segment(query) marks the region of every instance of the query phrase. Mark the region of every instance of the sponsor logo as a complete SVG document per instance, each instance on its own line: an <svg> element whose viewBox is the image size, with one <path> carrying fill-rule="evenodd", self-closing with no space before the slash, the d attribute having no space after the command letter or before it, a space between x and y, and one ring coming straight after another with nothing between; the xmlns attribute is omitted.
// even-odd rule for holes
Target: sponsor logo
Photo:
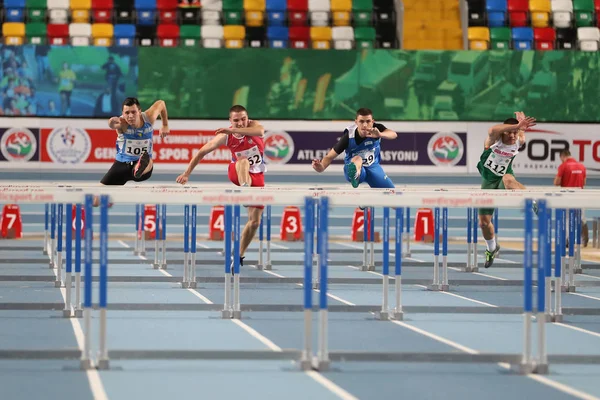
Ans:
<svg viewBox="0 0 600 400"><path fill-rule="evenodd" d="M34 155L37 148L37 141L34 134L29 130L25 128L12 128L5 131L0 142L0 150L7 161L24 162L29 161Z"/></svg>
<svg viewBox="0 0 600 400"><path fill-rule="evenodd" d="M276 164L286 164L292 157L295 149L293 140L287 132L283 131L274 131L266 133L264 141L265 145L264 156L267 163Z"/></svg>
<svg viewBox="0 0 600 400"><path fill-rule="evenodd" d="M427 148L429 157L433 164L440 166L455 166L461 159L464 152L464 144L459 136L452 132L438 132L429 139Z"/></svg>
<svg viewBox="0 0 600 400"><path fill-rule="evenodd" d="M49 135L46 146L49 157L53 162L67 164L78 164L86 161L91 151L91 141L89 135L84 129L67 126L53 129Z"/></svg>

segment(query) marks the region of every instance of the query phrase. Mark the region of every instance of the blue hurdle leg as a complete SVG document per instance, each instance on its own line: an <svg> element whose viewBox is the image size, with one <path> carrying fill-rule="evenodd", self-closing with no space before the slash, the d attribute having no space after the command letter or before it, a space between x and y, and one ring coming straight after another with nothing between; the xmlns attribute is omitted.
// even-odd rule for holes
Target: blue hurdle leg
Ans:
<svg viewBox="0 0 600 400"><path fill-rule="evenodd" d="M62 235L63 231L63 211L64 204L60 203L57 210L57 243L56 268L56 274L55 287L62 287L62 263L63 239Z"/></svg>
<svg viewBox="0 0 600 400"><path fill-rule="evenodd" d="M396 320L403 320L403 316L401 290L402 256L402 247L403 225L404 220L403 215L403 208L397 208L395 218L395 289L396 305L394 311L393 318Z"/></svg>
<svg viewBox="0 0 600 400"><path fill-rule="evenodd" d="M232 225L232 206L227 204L224 208L224 246L225 250L224 253L225 281L225 287L224 306L222 312L222 319L229 319L232 317L231 300L231 285L232 263L232 251L231 247Z"/></svg>
<svg viewBox="0 0 600 400"><path fill-rule="evenodd" d="M197 204L193 204L191 210L191 234L190 238L191 244L191 258L189 266L190 271L189 276L190 277L188 285L191 288L197 288L196 275L196 254L197 246L196 242L197 238Z"/></svg>
<svg viewBox="0 0 600 400"><path fill-rule="evenodd" d="M49 235L49 205L47 202L44 206L45 212L45 223L44 238L43 251L43 255L48 255Z"/></svg>
<svg viewBox="0 0 600 400"><path fill-rule="evenodd" d="M97 368L103 370L109 369L109 361L107 347L107 295L108 261L108 195L102 195L100 199L100 248L99 283L99 304L100 316L99 351Z"/></svg>
<svg viewBox="0 0 600 400"><path fill-rule="evenodd" d="M66 291L65 296L65 306L63 310L63 317L70 318L72 315L72 303L71 299L72 295L72 240L73 222L72 204L67 204L66 209L67 217L65 246L66 260L65 271L66 269L65 280L65 287Z"/></svg>
<svg viewBox="0 0 600 400"><path fill-rule="evenodd" d="M383 285L382 306L381 310L378 314L379 320L389 320L389 307L388 303L389 289L389 255L390 251L389 246L389 233L390 211L389 207L384 207L383 212L383 246L382 265Z"/></svg>
<svg viewBox="0 0 600 400"><path fill-rule="evenodd" d="M77 318L81 318L83 316L83 312L81 300L81 252L82 226L82 205L77 203L76 208L76 218L75 225L76 223L75 238L75 295L74 316Z"/></svg>
<svg viewBox="0 0 600 400"><path fill-rule="evenodd" d="M305 197L305 226L304 249L304 278L303 283L304 305L304 339L303 348L300 365L301 370L312 370L312 304L312 274L313 262L314 232L315 216L314 214L315 202L312 197Z"/></svg>

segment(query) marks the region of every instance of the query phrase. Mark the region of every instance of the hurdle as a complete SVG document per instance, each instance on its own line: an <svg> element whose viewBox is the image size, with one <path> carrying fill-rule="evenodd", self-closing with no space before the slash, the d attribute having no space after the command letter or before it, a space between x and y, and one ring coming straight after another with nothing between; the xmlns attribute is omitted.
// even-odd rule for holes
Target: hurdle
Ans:
<svg viewBox="0 0 600 400"><path fill-rule="evenodd" d="M50 247L48 252L49 254L49 268L51 269L55 268L55 263L56 241L55 235L56 223L56 204L52 203L50 206Z"/></svg>
<svg viewBox="0 0 600 400"><path fill-rule="evenodd" d="M56 269L56 276L55 287L59 288L62 287L62 265L63 237L62 233L63 227L63 204L59 203L57 207L57 237L56 261L55 265Z"/></svg>
<svg viewBox="0 0 600 400"><path fill-rule="evenodd" d="M443 207L442 214L442 237L443 241L442 246L442 275L440 279L439 256L439 245L440 231L439 227L440 223L440 210L437 206L434 211L434 251L433 274L433 283L427 288L432 291L449 291L447 258L448 246L447 242L448 232L448 209Z"/></svg>
<svg viewBox="0 0 600 400"><path fill-rule="evenodd" d="M43 249L42 251L43 255L48 255L49 237L49 204L45 202L44 206L45 210L44 217L44 234Z"/></svg>
<svg viewBox="0 0 600 400"><path fill-rule="evenodd" d="M181 287L185 289L189 287L190 277L188 276L189 272L189 266L188 268L189 258L189 240L190 214L190 206L186 204L184 207L184 249L183 272L183 279L181 283Z"/></svg>
<svg viewBox="0 0 600 400"><path fill-rule="evenodd" d="M234 206L226 205L224 210L225 254L225 299L223 309L221 315L223 319L241 319L240 292L240 204ZM233 223L233 255L232 252L232 221ZM232 293L232 279L233 281L233 296Z"/></svg>
<svg viewBox="0 0 600 400"><path fill-rule="evenodd" d="M91 352L91 323L92 301L92 288L93 236L93 209L92 205L93 199L93 195L85 195L85 202L86 224L85 229L84 252L84 304L83 308L84 328L84 344L80 362L80 368L85 370L93 368Z"/></svg>
<svg viewBox="0 0 600 400"><path fill-rule="evenodd" d="M462 270L465 272L478 272L479 270L477 258L477 238L478 218L478 214L477 209L469 207L467 210L467 260L466 267Z"/></svg>
<svg viewBox="0 0 600 400"><path fill-rule="evenodd" d="M160 205L156 203L155 207L156 211L156 223L154 241L155 249L154 253L154 257L153 268L158 270L160 267L160 262L159 260L161 248L161 237L160 232L162 231L161 220ZM137 234L136 237L137 239Z"/></svg>

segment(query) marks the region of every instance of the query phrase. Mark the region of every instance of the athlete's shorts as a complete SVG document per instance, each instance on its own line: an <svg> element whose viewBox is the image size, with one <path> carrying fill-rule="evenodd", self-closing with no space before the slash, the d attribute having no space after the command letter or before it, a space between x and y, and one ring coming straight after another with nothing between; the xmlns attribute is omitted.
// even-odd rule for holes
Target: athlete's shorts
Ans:
<svg viewBox="0 0 600 400"><path fill-rule="evenodd" d="M264 174L262 173L250 173L251 183L251 187L264 187L265 183ZM228 167L228 177L231 182L237 186L240 186L235 165L235 163L230 163ZM264 206L260 205L252 205L251 207L260 209L264 209Z"/></svg>
<svg viewBox="0 0 600 400"><path fill-rule="evenodd" d="M497 177L499 178L492 181L483 179L482 178L481 189L504 190L505 188L502 177ZM487 209L481 208L477 210L479 215L493 215L495 210L496 209Z"/></svg>
<svg viewBox="0 0 600 400"><path fill-rule="evenodd" d="M365 182L372 188L395 188L395 186L389 177L385 173L382 168L380 164L375 164L368 167L362 167L360 173L359 184ZM344 167L344 174L347 181L350 182L350 178L348 174L348 163Z"/></svg>
<svg viewBox="0 0 600 400"><path fill-rule="evenodd" d="M126 162L115 161L109 170L104 176L100 182L104 185L125 185L129 181L141 182L146 180L150 178L153 172L153 168L148 172L144 174L139 178L135 179L133 170L138 161Z"/></svg>

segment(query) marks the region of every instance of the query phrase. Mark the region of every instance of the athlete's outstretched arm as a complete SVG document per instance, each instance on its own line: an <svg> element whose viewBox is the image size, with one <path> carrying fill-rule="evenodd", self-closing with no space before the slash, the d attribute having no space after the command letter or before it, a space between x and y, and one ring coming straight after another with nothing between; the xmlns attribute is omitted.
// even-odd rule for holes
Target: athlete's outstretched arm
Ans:
<svg viewBox="0 0 600 400"><path fill-rule="evenodd" d="M516 125L506 124L499 124L491 127L488 131L488 137L486 140L486 147L488 147L500 138L503 133L515 130L520 130L524 131L529 128L536 125L535 118L531 117L527 117Z"/></svg>
<svg viewBox="0 0 600 400"><path fill-rule="evenodd" d="M257 121L252 120L248 125L248 127L244 128L219 128L214 134L238 134L248 136L257 136L264 137L264 127Z"/></svg>
<svg viewBox="0 0 600 400"><path fill-rule="evenodd" d="M183 184L187 183L189 177L199 162L208 154L215 150L221 146L225 145L227 137L224 133L216 136L202 147L191 160L185 172L177 177L176 182Z"/></svg>
<svg viewBox="0 0 600 400"><path fill-rule="evenodd" d="M327 155L321 160L314 159L312 162L312 166L315 171L319 172L319 173L324 171L335 159L339 154L333 149L331 149Z"/></svg>
<svg viewBox="0 0 600 400"><path fill-rule="evenodd" d="M125 119L121 116L122 117L112 117L109 119L108 126L112 129L116 130L119 132L125 132L129 125Z"/></svg>
<svg viewBox="0 0 600 400"><path fill-rule="evenodd" d="M150 123L153 124L159 116L162 122L162 125L160 129L160 134L163 138L169 134L168 117L167 111L166 104L163 100L157 100L151 107L146 110L146 114L148 118Z"/></svg>

